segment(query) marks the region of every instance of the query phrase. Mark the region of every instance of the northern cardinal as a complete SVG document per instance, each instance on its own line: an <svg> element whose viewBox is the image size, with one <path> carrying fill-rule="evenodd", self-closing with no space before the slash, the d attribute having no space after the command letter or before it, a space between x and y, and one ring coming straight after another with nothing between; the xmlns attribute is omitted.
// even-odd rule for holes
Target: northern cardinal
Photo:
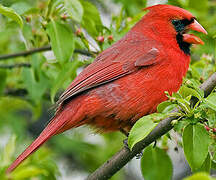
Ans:
<svg viewBox="0 0 216 180"><path fill-rule="evenodd" d="M50 122L35 141L18 157L7 170L8 173L17 167L26 158L50 138L71 128L77 127L85 124L90 125L104 132L116 131L118 130L128 132L136 121L143 116L155 112L158 104L167 99L165 91L170 93L178 91L182 83L182 79L186 74L190 61L190 48L191 44L204 44L200 38L192 34L187 34L188 30L192 30L208 34L191 13L181 8L169 5L156 5L145 9L150 11L120 40L98 55L93 63L84 69L69 86L66 91L62 94L57 103L58 107L55 115Z"/></svg>

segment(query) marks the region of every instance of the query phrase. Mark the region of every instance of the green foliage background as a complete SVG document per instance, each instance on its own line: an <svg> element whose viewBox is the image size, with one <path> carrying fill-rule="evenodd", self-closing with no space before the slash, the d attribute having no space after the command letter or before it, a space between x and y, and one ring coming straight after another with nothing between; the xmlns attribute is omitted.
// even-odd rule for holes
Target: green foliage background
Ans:
<svg viewBox="0 0 216 180"><path fill-rule="evenodd" d="M13 172L9 177L5 175L5 170L15 158L41 131L53 113L52 106L60 94L76 76L78 71L92 62L97 54L122 37L146 12L142 11L147 2L143 0L115 0L109 1L121 7L118 14L113 14L105 2L98 0L0 0L0 54L7 54L16 53L50 45L54 54L51 55L43 52L33 54L29 56L21 56L14 58L0 60L0 137L3 145L0 151L0 179L58 179L61 175L58 164L62 159L66 159L68 170L90 173L121 148L124 136L117 132L109 134L94 136L99 140L87 141L88 136L94 137L93 132L84 127L73 130L61 135L54 137L44 146ZM157 108L160 113L146 118L151 122L146 124L145 118L140 120L132 130L128 141L131 147L148 133L143 127L150 127L149 132L175 105L179 105L186 111L179 115L186 120L179 122L174 122L176 131L183 134L183 145L187 159L193 171L207 171L207 176L204 172L199 175L208 178L209 169L215 167L215 135L213 131L216 126L216 96L214 91L209 98L204 98L204 93L198 90L198 86L212 74L215 70L216 2L212 0L171 0L167 3L182 7L192 12L208 32L208 36L198 34L205 41L205 46L193 46L192 51L192 62L183 86L179 93L175 94ZM148 147L144 153L141 163L142 174L148 180L164 176L156 173L164 171L166 179L170 179L172 175L172 163L163 149L167 149L167 137L173 138L168 135L160 139L162 145L156 148ZM101 19L102 11L111 17L111 23L110 27L105 27ZM191 108L189 104L192 95L197 97L202 106ZM206 148L200 151L196 136L202 137ZM111 179L124 179L126 173L122 170ZM91 56L82 55L77 50L89 51ZM188 142L194 141L193 147L187 147ZM166 161L165 165L160 165L161 158ZM206 126L210 127L210 131L204 130ZM151 153L156 159L152 162ZM104 41L100 41L101 36L105 37ZM191 148L195 154L190 154ZM149 166L155 167L147 170ZM166 166L165 170L159 168ZM204 157L199 159L196 157Z"/></svg>

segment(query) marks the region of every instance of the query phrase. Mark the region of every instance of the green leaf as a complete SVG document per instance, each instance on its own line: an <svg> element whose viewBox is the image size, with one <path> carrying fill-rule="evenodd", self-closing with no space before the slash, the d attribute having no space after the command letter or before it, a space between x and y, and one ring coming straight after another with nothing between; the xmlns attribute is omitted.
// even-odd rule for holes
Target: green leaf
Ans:
<svg viewBox="0 0 216 180"><path fill-rule="evenodd" d="M204 173L204 171L208 173L210 173L211 165L211 159L209 154L208 154L204 162L199 170L199 171L203 171Z"/></svg>
<svg viewBox="0 0 216 180"><path fill-rule="evenodd" d="M34 8L30 5L28 4L30 3L22 2L16 2L18 3L14 3L11 7L12 8L19 14L21 14L21 15L28 11L32 8Z"/></svg>
<svg viewBox="0 0 216 180"><path fill-rule="evenodd" d="M131 150L135 144L144 138L156 127L157 123L154 123L154 121L158 121L164 118L165 116L164 114L156 113L145 116L138 120L134 125L131 130L129 134L128 140L128 144L130 148Z"/></svg>
<svg viewBox="0 0 216 180"><path fill-rule="evenodd" d="M216 167L216 163L213 161L211 161L211 169L214 169L215 171Z"/></svg>
<svg viewBox="0 0 216 180"><path fill-rule="evenodd" d="M9 140L5 148L4 149L4 153L2 155L1 160L1 164L0 166L4 167L5 166L9 165L11 163L12 155L14 154L15 148L16 136L12 136Z"/></svg>
<svg viewBox="0 0 216 180"><path fill-rule="evenodd" d="M114 18L116 19L115 20L116 30L119 31L119 29L120 29L124 18L126 18L125 8L123 7L122 7L120 12L118 16Z"/></svg>
<svg viewBox="0 0 216 180"><path fill-rule="evenodd" d="M181 99L182 97L180 93L178 92L174 93L176 92L172 93L172 97L173 97Z"/></svg>
<svg viewBox="0 0 216 180"><path fill-rule="evenodd" d="M100 16L99 12L95 6L91 3L87 1L82 0L81 2L84 9L84 12L81 24L87 30L90 35L94 37L98 35L101 31L102 33L103 25Z"/></svg>
<svg viewBox="0 0 216 180"><path fill-rule="evenodd" d="M196 67L192 66L189 68L189 70L191 73L193 78L200 79L200 74Z"/></svg>
<svg viewBox="0 0 216 180"><path fill-rule="evenodd" d="M68 62L72 56L74 49L74 39L72 30L65 24L52 20L51 20L49 24L48 23L47 28L46 30L50 38L51 42L52 49L58 61L62 64L65 62Z"/></svg>
<svg viewBox="0 0 216 180"><path fill-rule="evenodd" d="M172 102L168 101L165 101L161 103L157 106L157 112L161 113L170 105L172 105Z"/></svg>
<svg viewBox="0 0 216 180"><path fill-rule="evenodd" d="M203 98L202 97L197 91L193 89L186 86L182 86L179 91L179 93L183 96L181 97L185 98L191 95L197 97L199 99Z"/></svg>
<svg viewBox="0 0 216 180"><path fill-rule="evenodd" d="M185 155L188 162L193 172L194 171L198 170L201 167L205 160L207 156L208 152L208 147L210 143L210 139L209 135L206 130L201 124L197 124L193 125L189 124L184 130L183 135L183 146Z"/></svg>
<svg viewBox="0 0 216 180"><path fill-rule="evenodd" d="M65 2L65 7L67 12L71 18L80 23L82 21L83 11L84 11L82 5L79 1L80 0L67 0L63 1Z"/></svg>
<svg viewBox="0 0 216 180"><path fill-rule="evenodd" d="M216 93L212 93L205 99L204 103L205 102L208 107L215 111L216 111Z"/></svg>
<svg viewBox="0 0 216 180"><path fill-rule="evenodd" d="M6 114L11 114L16 111L22 110L26 109L25 110L29 109L27 110L32 110L32 108L30 104L31 103L27 103L29 102L25 100L17 97L13 97L7 96L9 97L1 97L0 106L0 118L3 114L4 116L3 112Z"/></svg>
<svg viewBox="0 0 216 180"><path fill-rule="evenodd" d="M173 169L172 167L172 163L169 157L165 151L157 147L153 148L154 147L150 146L146 148L143 154L141 161L141 168L142 174L145 180L157 180L161 179L162 180L171 180L172 178L172 173Z"/></svg>
<svg viewBox="0 0 216 180"><path fill-rule="evenodd" d="M179 99L178 98L177 104L185 111L183 112L190 113L191 109L190 107L190 103L185 99L181 99L183 98Z"/></svg>
<svg viewBox="0 0 216 180"><path fill-rule="evenodd" d="M190 123L187 121L178 121L178 123L174 125L174 130L180 133L182 133L184 128L185 127Z"/></svg>
<svg viewBox="0 0 216 180"><path fill-rule="evenodd" d="M207 173L201 172L194 174L191 176L183 179L186 180L215 180L215 178L210 177Z"/></svg>
<svg viewBox="0 0 216 180"><path fill-rule="evenodd" d="M0 70L0 80L1 78L0 85L0 95L2 95L6 84L7 74L6 70Z"/></svg>
<svg viewBox="0 0 216 180"><path fill-rule="evenodd" d="M11 8L5 7L0 4L0 14L2 14L10 18L19 24L22 29L23 24L23 20L22 20L21 16L20 16Z"/></svg>
<svg viewBox="0 0 216 180"><path fill-rule="evenodd" d="M168 106L163 110L164 115L165 114L169 113L175 108L179 106L176 104L172 104Z"/></svg>
<svg viewBox="0 0 216 180"><path fill-rule="evenodd" d="M58 90L63 87L64 82L69 78L70 78L73 72L73 78L75 77L76 73L76 69L82 64L81 61L75 60L73 61L68 63L64 65L62 69L59 73L56 80L54 81L53 85L54 85L51 90L51 100L54 104L54 98L57 91Z"/></svg>
<svg viewBox="0 0 216 180"><path fill-rule="evenodd" d="M216 124L216 113L211 109L210 109L206 112L208 112L206 118L208 121L210 127L214 127Z"/></svg>
<svg viewBox="0 0 216 180"><path fill-rule="evenodd" d="M215 144L212 146L210 146L210 151L214 152L212 154L212 158L211 156L212 161L216 163L216 145Z"/></svg>
<svg viewBox="0 0 216 180"><path fill-rule="evenodd" d="M43 95L49 86L50 83L48 79L43 71L41 71L39 75L38 80L36 80L34 73L31 69L24 68L22 74L23 79L24 83L25 86L28 91L29 95L33 101L37 103L40 102L41 99Z"/></svg>
<svg viewBox="0 0 216 180"><path fill-rule="evenodd" d="M40 175L46 175L47 173L47 171L42 168L40 168L33 166L29 166L27 167L18 169L20 170L18 171L17 171L14 173L12 175L13 178L11 179L19 179L21 180L21 179L25 180L23 179L34 177Z"/></svg>

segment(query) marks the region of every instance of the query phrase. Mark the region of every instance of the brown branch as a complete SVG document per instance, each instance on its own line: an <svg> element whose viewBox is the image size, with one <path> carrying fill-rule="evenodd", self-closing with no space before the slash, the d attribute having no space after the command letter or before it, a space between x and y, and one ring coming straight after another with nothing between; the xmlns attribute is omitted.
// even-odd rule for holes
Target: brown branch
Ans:
<svg viewBox="0 0 216 180"><path fill-rule="evenodd" d="M8 88L4 90L4 95L9 96L14 96L23 97L27 95L28 93L26 89L21 89L23 88L16 89Z"/></svg>
<svg viewBox="0 0 216 180"><path fill-rule="evenodd" d="M161 121L153 130L149 135L135 145L131 152L127 147L124 147L109 160L106 162L94 172L87 177L87 180L105 180L110 178L111 177L123 167L133 158L139 153L146 147L173 128L171 122L177 117L170 117ZM214 73L211 77L200 86L201 89L204 90L206 96L209 95L216 85L216 73ZM174 108L174 112L178 112L180 110L176 108L175 110Z"/></svg>
<svg viewBox="0 0 216 180"><path fill-rule="evenodd" d="M26 51L24 51L16 53L11 54L1 55L0 58L1 61L4 60L12 58L14 58L22 56L26 56L31 55L35 53L46 51L51 50L51 48L48 44L48 46L46 46L38 48L33 49Z"/></svg>
<svg viewBox="0 0 216 180"><path fill-rule="evenodd" d="M6 60L12 58L14 58L22 56L26 56L31 55L35 53L46 51L52 50L51 49L51 47L52 46L48 45L43 47L33 49L26 51L10 54L2 55L0 57L0 61ZM74 53L78 53L86 56L93 57L96 52L90 52L86 50L76 49L75 48Z"/></svg>
<svg viewBox="0 0 216 180"><path fill-rule="evenodd" d="M0 69L10 69L24 67L29 67L27 68L31 67L31 64L29 63L19 63L17 64L13 64L9 65L5 64L0 64Z"/></svg>

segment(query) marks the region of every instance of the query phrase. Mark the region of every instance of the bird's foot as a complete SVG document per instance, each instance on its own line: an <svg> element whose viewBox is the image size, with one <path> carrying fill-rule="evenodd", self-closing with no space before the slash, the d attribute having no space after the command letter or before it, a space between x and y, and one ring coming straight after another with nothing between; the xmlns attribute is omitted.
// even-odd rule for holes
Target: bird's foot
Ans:
<svg viewBox="0 0 216 180"><path fill-rule="evenodd" d="M139 152L141 153L136 154L136 159L140 159L143 155L143 152Z"/></svg>
<svg viewBox="0 0 216 180"><path fill-rule="evenodd" d="M157 140L155 140L154 143L153 148L155 148L157 144Z"/></svg>
<svg viewBox="0 0 216 180"><path fill-rule="evenodd" d="M129 146L128 145L128 138L127 138L123 140L124 147L130 150Z"/></svg>
<svg viewBox="0 0 216 180"><path fill-rule="evenodd" d="M119 129L121 133L123 133L127 138L129 135L129 131L128 133L125 129L121 128Z"/></svg>
<svg viewBox="0 0 216 180"><path fill-rule="evenodd" d="M141 152L136 155L136 159L140 159L143 155L143 152ZM157 141L155 139L154 143L153 148L155 148L157 144Z"/></svg>

